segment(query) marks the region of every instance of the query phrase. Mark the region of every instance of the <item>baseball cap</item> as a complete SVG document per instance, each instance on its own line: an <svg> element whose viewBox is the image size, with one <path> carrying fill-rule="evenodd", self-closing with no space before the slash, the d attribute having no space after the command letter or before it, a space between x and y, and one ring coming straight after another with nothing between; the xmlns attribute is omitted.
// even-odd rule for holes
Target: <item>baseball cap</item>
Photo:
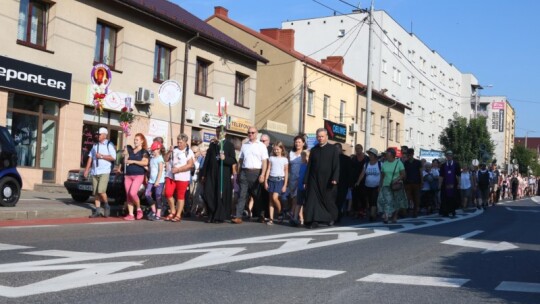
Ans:
<svg viewBox="0 0 540 304"><path fill-rule="evenodd" d="M103 134L107 135L108 134L108 130L106 128L102 127L100 128L99 129L98 134Z"/></svg>
<svg viewBox="0 0 540 304"><path fill-rule="evenodd" d="M163 148L162 147L161 143L160 143L156 141L152 143L150 150L153 151L159 149Z"/></svg>

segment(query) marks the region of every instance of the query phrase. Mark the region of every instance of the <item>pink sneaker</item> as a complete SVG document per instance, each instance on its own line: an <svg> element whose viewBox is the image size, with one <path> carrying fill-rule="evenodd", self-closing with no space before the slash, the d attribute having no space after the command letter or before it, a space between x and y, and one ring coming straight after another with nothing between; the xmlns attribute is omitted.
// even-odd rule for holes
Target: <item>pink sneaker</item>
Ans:
<svg viewBox="0 0 540 304"><path fill-rule="evenodd" d="M140 209L138 209L136 213L136 219L139 220L143 218L143 211Z"/></svg>
<svg viewBox="0 0 540 304"><path fill-rule="evenodd" d="M134 221L135 219L136 218L132 215L128 215L124 217L123 220L130 221Z"/></svg>

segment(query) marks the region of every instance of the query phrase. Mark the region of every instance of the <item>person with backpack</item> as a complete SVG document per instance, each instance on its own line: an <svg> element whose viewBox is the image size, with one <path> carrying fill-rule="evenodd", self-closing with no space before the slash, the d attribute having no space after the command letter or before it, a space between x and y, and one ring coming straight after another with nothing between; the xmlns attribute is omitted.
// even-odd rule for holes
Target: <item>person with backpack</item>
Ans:
<svg viewBox="0 0 540 304"><path fill-rule="evenodd" d="M365 163L364 168L358 179L355 184L356 187L360 186L361 183L364 182L364 192L367 198L369 209L369 221L371 222L375 221L377 213L377 202L379 191L379 187L381 178L382 166L381 162L378 159L378 152L375 148L370 148L367 152L369 159L369 161Z"/></svg>
<svg viewBox="0 0 540 304"><path fill-rule="evenodd" d="M177 136L177 142L178 146L174 147L171 146L165 157L167 165L165 184L165 189L164 193L169 205L169 215L164 219L173 222L180 222L182 217L186 195L188 189L191 176L191 169L193 166L193 152L189 149L188 144L189 137L183 133Z"/></svg>
<svg viewBox="0 0 540 304"><path fill-rule="evenodd" d="M479 190L481 199L481 205L483 209L486 209L488 205L488 201L490 192L491 173L486 168L486 164L480 164L480 169L478 170L477 177L477 189Z"/></svg>
<svg viewBox="0 0 540 304"><path fill-rule="evenodd" d="M83 174L84 178L88 178L89 173L91 173L95 208L93 212L89 217L92 218L96 218L101 216L106 217L110 216L110 208L106 192L107 190L110 174L113 168L113 164L116 159L116 149L113 143L107 139L108 131L105 127L100 127L98 133L98 142L94 144L90 152L85 170ZM101 208L101 203L104 203L104 208Z"/></svg>
<svg viewBox="0 0 540 304"><path fill-rule="evenodd" d="M470 199L472 195L472 174L468 166L464 166L461 175L460 182L461 202L461 206L463 210L464 211L467 207Z"/></svg>

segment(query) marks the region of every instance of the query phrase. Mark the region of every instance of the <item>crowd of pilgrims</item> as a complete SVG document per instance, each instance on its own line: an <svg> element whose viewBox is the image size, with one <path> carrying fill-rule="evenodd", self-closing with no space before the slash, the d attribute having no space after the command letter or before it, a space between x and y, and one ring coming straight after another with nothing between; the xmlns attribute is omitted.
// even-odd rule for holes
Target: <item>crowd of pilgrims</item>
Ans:
<svg viewBox="0 0 540 304"><path fill-rule="evenodd" d="M442 216L456 216L456 210L471 208L485 209L497 203L501 199L511 198L516 199L536 193L536 179L523 177L516 173L508 175L499 171L496 164L473 166L466 165L462 166L454 160L452 151L445 151L445 159L435 159L429 162L415 158L414 149L401 146L401 156L397 157L395 149L390 148L380 154L374 147L365 151L359 143L354 148L354 154L346 155L341 144L329 144L327 130L317 129L317 143L308 150L305 135L295 136L290 152L280 141L271 143L268 134L258 134L256 127L250 127L238 156L232 143L226 139L223 128L216 127L216 136L207 148L188 145L189 139L184 133L177 136L177 145L165 149L162 138L156 138L149 148L143 134L136 134L133 149L149 150L140 157L149 159L145 168L146 198L149 207L146 218L153 221L160 220L179 222L185 217L200 218L209 223L227 223L240 224L245 220L262 222L271 225L275 223L314 228L322 224L330 226L340 222L345 218L374 222L395 223L398 218L437 213ZM139 203L136 207L128 198L125 207L129 213L124 220L143 219ZM131 181L125 179L127 190ZM124 153L126 158L129 164L129 153ZM133 208L138 208L135 218Z"/></svg>

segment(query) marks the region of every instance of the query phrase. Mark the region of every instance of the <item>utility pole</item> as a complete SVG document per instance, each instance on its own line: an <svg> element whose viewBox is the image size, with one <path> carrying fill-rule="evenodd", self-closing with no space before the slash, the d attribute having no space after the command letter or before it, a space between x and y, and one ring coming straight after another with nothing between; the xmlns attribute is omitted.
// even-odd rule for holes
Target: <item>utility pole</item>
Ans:
<svg viewBox="0 0 540 304"><path fill-rule="evenodd" d="M371 128L372 123L371 122L371 114L372 92L372 84L371 75L372 69L371 65L372 55L372 33L374 2L374 0L372 0L369 12L368 25L369 25L368 42L368 48L367 81L366 119L365 121L366 123L365 129L366 131L364 145L364 149L366 150L370 148L370 139L372 131Z"/></svg>

